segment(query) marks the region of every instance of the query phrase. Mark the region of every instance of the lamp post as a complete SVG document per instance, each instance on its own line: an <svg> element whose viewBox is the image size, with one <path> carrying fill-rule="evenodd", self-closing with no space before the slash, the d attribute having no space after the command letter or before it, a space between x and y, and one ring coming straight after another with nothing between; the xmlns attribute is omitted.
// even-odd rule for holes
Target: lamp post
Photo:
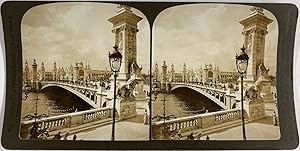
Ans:
<svg viewBox="0 0 300 151"><path fill-rule="evenodd" d="M164 96L163 100L160 101L163 101L163 115L157 115L150 119L157 119L157 121L159 121L163 120L163 136L164 138L169 135L167 134L171 132L172 133L174 132L169 131L169 127L166 124L166 120L170 120L172 118L176 118L173 114L169 115L166 114L166 107L165 109L166 103L166 96ZM155 95L154 96L156 101L157 96L159 92L159 88L158 87L154 87L157 85L154 85L153 90L154 88L154 93Z"/></svg>
<svg viewBox="0 0 300 151"><path fill-rule="evenodd" d="M29 84L25 83L22 89L24 93L25 96L26 97L21 99L25 101L28 97L28 95L31 90L31 86Z"/></svg>
<svg viewBox="0 0 300 151"><path fill-rule="evenodd" d="M114 77L114 92L113 109L113 119L112 128L111 141L114 141L115 139L115 115L116 99L116 81L117 75L120 70L122 58L122 54L118 51L118 46L115 45L113 48L114 48L112 52L110 53L109 51L109 61L110 67L113 73Z"/></svg>
<svg viewBox="0 0 300 151"><path fill-rule="evenodd" d="M148 101L149 115L149 119L148 117L149 123L149 138L151 141L152 137L152 130L151 125L152 125L151 121L152 117L152 101L155 101L157 98L157 96L159 92L159 86L158 88L157 83L154 83L151 90L149 91L151 92L147 91L146 90L146 94L149 99ZM151 96L153 95L153 100Z"/></svg>
<svg viewBox="0 0 300 151"><path fill-rule="evenodd" d="M243 79L245 72L246 74L248 63L249 58L248 56L245 52L245 48L244 45L241 49L241 52L238 54L236 54L236 65L237 69L240 74L241 78L241 108L242 124L243 140L246 140L245 128L244 115L243 110L244 112L243 99Z"/></svg>
<svg viewBox="0 0 300 151"><path fill-rule="evenodd" d="M40 119L48 117L48 115L44 114L42 114L38 115L38 100L41 100L38 98L39 88L38 82L36 82L36 99L34 99L35 101L35 113L33 114L29 114L24 117L23 118L23 119L27 119L30 120L34 119L33 127L31 128L30 132L31 136L30 139L40 139L41 135L44 135L48 137L49 136L48 132L46 128L43 128L39 125L37 120L41 120Z"/></svg>
<svg viewBox="0 0 300 151"><path fill-rule="evenodd" d="M151 103L151 101L154 101L157 99L157 96L159 92L159 88L156 83L154 83L152 88L152 92L146 92L148 97L149 97L153 94L154 99L152 100L151 99L149 103Z"/></svg>

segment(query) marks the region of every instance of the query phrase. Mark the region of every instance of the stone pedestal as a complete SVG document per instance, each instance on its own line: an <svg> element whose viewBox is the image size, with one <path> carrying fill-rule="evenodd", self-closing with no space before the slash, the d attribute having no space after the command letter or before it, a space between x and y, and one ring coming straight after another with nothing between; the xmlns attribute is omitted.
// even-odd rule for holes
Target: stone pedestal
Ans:
<svg viewBox="0 0 300 151"><path fill-rule="evenodd" d="M274 102L275 100L272 94L270 93L261 93L261 97L263 98L264 102Z"/></svg>
<svg viewBox="0 0 300 151"><path fill-rule="evenodd" d="M118 104L117 109L119 112L119 120L122 120L134 117L137 115L136 108L136 103L135 101L131 102L122 102L122 100L120 104Z"/></svg>
<svg viewBox="0 0 300 151"><path fill-rule="evenodd" d="M254 121L261 119L265 117L266 117L265 109L265 105L263 101L261 100L259 101L244 101L244 109L248 117L251 122Z"/></svg>
<svg viewBox="0 0 300 151"><path fill-rule="evenodd" d="M144 91L144 85L142 81L140 81L138 85L137 84L134 90L135 90L134 93L136 94L134 94L136 101L146 101L147 100L146 95Z"/></svg>
<svg viewBox="0 0 300 151"><path fill-rule="evenodd" d="M135 117L137 115L136 108L136 101L134 100L130 101L126 100L121 100L117 98L116 101L116 111L118 115L119 116L117 116L119 120L127 119L128 118ZM113 98L105 98L110 101L108 101L109 103L109 105L112 109L113 105Z"/></svg>
<svg viewBox="0 0 300 151"><path fill-rule="evenodd" d="M261 94L260 94L264 102L273 102L275 100L274 96L271 91L271 82L269 81L264 81L261 92Z"/></svg>

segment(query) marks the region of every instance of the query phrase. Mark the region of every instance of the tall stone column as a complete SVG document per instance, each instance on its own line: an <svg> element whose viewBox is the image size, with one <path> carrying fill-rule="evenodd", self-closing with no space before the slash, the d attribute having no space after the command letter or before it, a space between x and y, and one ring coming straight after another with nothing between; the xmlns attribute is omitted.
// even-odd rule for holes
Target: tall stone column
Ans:
<svg viewBox="0 0 300 151"><path fill-rule="evenodd" d="M162 76L161 87L161 91L166 91L167 77L167 66L165 61L164 60L162 67Z"/></svg>
<svg viewBox="0 0 300 151"><path fill-rule="evenodd" d="M40 75L40 79L41 81L45 80L45 72L44 63L42 62L41 66Z"/></svg>
<svg viewBox="0 0 300 151"><path fill-rule="evenodd" d="M37 82L38 78L37 75L38 77L37 68L37 64L35 59L33 60L32 69L32 77L31 86L34 91L37 90Z"/></svg>
<svg viewBox="0 0 300 151"><path fill-rule="evenodd" d="M37 76L37 64L35 58L34 61L32 65L32 79L33 81L37 81L38 77Z"/></svg>
<svg viewBox="0 0 300 151"><path fill-rule="evenodd" d="M53 81L56 81L57 79L57 71L56 62L54 62L53 70L52 74L53 72Z"/></svg>
<svg viewBox="0 0 300 151"><path fill-rule="evenodd" d="M267 26L274 21L270 19L264 15L263 10L262 8L256 7L252 7L251 10L251 14L246 18L239 22L244 26L244 28L242 33L244 37L244 45L246 49L246 52L249 56L249 64L248 66L247 75L245 79L245 82L249 81L250 82L254 83L258 78L258 70L260 65L264 63L265 40L265 37L268 32L267 30Z"/></svg>
<svg viewBox="0 0 300 151"><path fill-rule="evenodd" d="M130 78L131 68L132 64L136 63L137 54L136 43L136 35L138 31L137 27L137 23L143 19L132 12L131 7L123 5L120 5L119 8L120 8L116 15L109 19L107 20L113 24L113 28L112 31L115 36L115 43L118 47L118 49L121 53L123 57L118 79L126 80Z"/></svg>
<svg viewBox="0 0 300 151"><path fill-rule="evenodd" d="M270 84L270 80L268 76L268 71L269 71L264 65L265 40L266 35L268 32L268 25L274 21L270 19L263 13L263 9L258 7L253 7L252 6L250 15L246 18L239 22L240 24L244 26L243 32L242 33L244 37L244 46L249 57L249 62L247 72L245 77L244 78L244 89L246 92L246 88L253 86L255 82L260 81L261 85L266 85L261 87L264 87ZM264 95L261 99L265 100L269 99L270 90L266 90L266 92L264 88L264 92L258 95ZM240 93L242 92L238 92L237 95L237 100L240 100Z"/></svg>
<svg viewBox="0 0 300 151"><path fill-rule="evenodd" d="M122 55L122 62L120 70L117 77L117 92L118 98L116 101L116 109L118 113L120 120L136 116L136 102L133 89L135 89L136 84L137 81L141 80L141 68L137 64L137 50L136 35L138 31L137 23L143 19L132 12L131 7L123 5L120 5L117 14L109 19L107 20L113 24L112 31L114 35L114 39L115 43L114 44L118 46L118 51L120 51ZM107 93L107 100L113 101L114 95L114 78L112 75L111 79L111 89ZM110 103L112 105L114 104Z"/></svg>
<svg viewBox="0 0 300 151"><path fill-rule="evenodd" d="M160 81L159 70L157 62L155 65L153 74L153 78L152 78L155 82Z"/></svg>
<svg viewBox="0 0 300 151"><path fill-rule="evenodd" d="M183 68L183 72L182 75L183 73L182 77L182 81L185 82L186 82L187 78L187 74L186 65L184 62Z"/></svg>
<svg viewBox="0 0 300 151"><path fill-rule="evenodd" d="M26 60L25 64L24 73L24 82L28 82L30 78L29 71L28 63Z"/></svg>

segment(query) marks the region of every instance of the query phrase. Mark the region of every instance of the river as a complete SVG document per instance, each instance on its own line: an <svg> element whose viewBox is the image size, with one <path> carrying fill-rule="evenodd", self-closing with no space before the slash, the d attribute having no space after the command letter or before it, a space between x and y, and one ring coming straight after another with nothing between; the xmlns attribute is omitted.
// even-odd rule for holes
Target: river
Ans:
<svg viewBox="0 0 300 151"><path fill-rule="evenodd" d="M155 101L152 102L153 114L152 118L158 115L162 116L164 111L164 97L165 99L165 108L166 116L171 115L173 115L178 118L178 117L182 117L200 114L206 112L206 110L209 112L213 112L221 110L221 108L207 98L200 94L192 90L186 89L187 88L184 88L173 91L172 93L160 93Z"/></svg>
<svg viewBox="0 0 300 151"><path fill-rule="evenodd" d="M59 88L51 87L52 88L47 88L44 90L38 93L34 92L29 93L28 98L22 102L21 116L22 120L26 120L22 118L29 114L34 114L36 110L36 99L38 96L37 107L37 111L38 115L42 114L46 114L50 116L60 115L61 114L90 109L90 106L79 98L74 95L71 93L63 89Z"/></svg>

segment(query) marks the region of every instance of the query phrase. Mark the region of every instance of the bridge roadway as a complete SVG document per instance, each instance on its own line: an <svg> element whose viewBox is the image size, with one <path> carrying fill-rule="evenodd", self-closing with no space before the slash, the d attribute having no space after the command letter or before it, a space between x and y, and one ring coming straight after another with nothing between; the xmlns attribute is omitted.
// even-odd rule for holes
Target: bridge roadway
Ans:
<svg viewBox="0 0 300 151"><path fill-rule="evenodd" d="M145 125L141 122L144 120L140 118L138 114L138 117L131 119L123 121L116 122L115 133L115 140L120 141L145 141L149 140L149 125ZM77 140L89 140L94 141L92 140L101 141L109 141L111 140L111 136L112 124L108 124L94 129L90 131L86 131L76 134L77 136ZM72 140L73 136L74 135L68 136L68 140ZM134 120L138 118L138 121Z"/></svg>
<svg viewBox="0 0 300 151"><path fill-rule="evenodd" d="M270 116L266 118L252 123L246 123L246 130L247 140L276 140L280 139L280 133L279 126L272 126L272 120ZM115 137L117 141L127 141L144 140L146 141L150 139L148 134L149 130L149 126L141 123L135 123L126 121L116 122L116 130ZM200 140L206 140L207 134L211 140L243 140L242 135L242 127L239 125L235 125L232 127L224 127L223 129L213 133L201 133L203 134L200 138ZM83 132L77 134L77 140L84 140L109 141L111 136L111 124L101 127L97 128L91 131ZM187 138L185 136L182 138L175 138L175 140L178 139L186 140ZM68 136L68 140L72 140L73 136L74 135ZM196 141L197 140L196 135L198 134L194 135Z"/></svg>
<svg viewBox="0 0 300 151"><path fill-rule="evenodd" d="M233 105L235 102L234 98L236 98L236 96L232 94L231 93L230 89L225 90L227 89L225 87L215 86L214 87L206 85L193 83L173 83L172 81L171 86L171 91L173 91L179 88L188 88L193 90L203 95L215 103L223 109L231 109Z"/></svg>

